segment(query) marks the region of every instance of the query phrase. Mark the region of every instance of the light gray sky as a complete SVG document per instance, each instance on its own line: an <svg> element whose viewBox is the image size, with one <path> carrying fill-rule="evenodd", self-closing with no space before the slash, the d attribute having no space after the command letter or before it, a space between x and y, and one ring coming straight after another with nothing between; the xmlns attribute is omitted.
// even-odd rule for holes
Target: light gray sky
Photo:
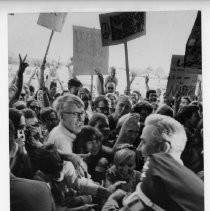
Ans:
<svg viewBox="0 0 210 211"><path fill-rule="evenodd" d="M172 54L178 54L183 55L185 52L185 46L195 20L198 11L172 11L168 12L146 12L146 35L128 42L128 46L129 64L130 68L137 68L135 67L145 68L149 66L156 68L160 66L167 72L169 71ZM44 27L37 25L39 13L32 13L30 14L16 14L13 16L8 15L8 31L9 51L15 53L15 56L18 56L18 53L25 54L27 53L29 57L38 58L43 58L51 31ZM50 48L48 57L52 59L56 59L60 56L61 61L65 61L73 55L73 33L72 26L75 25L83 26L93 28L100 28L99 19L99 13L83 12L85 13L69 13L61 33L56 33L54 34ZM121 45L109 46L109 66L125 67L124 45L120 44Z"/></svg>

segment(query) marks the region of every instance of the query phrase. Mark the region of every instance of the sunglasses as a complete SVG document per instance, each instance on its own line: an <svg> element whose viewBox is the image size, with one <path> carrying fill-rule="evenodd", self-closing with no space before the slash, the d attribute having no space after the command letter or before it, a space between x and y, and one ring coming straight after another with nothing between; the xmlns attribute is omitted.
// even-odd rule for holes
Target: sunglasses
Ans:
<svg viewBox="0 0 210 211"><path fill-rule="evenodd" d="M39 110L42 109L38 106L31 106L29 107L33 110Z"/></svg>

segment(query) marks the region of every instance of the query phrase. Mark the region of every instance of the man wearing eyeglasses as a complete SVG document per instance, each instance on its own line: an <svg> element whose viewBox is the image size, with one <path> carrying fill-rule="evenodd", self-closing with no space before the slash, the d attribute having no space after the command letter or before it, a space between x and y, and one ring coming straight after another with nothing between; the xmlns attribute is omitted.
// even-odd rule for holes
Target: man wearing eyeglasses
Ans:
<svg viewBox="0 0 210 211"><path fill-rule="evenodd" d="M102 113L106 115L106 116L109 115L109 102L107 98L105 96L101 95L97 97L96 98L94 102L94 108L95 112L100 113Z"/></svg>
<svg viewBox="0 0 210 211"><path fill-rule="evenodd" d="M75 167L80 167L81 161L80 157L75 154L72 153L73 143L75 139L77 134L80 132L82 127L84 123L85 115L84 108L84 104L82 100L78 97L72 94L68 94L60 97L56 99L55 103L54 101L54 106L60 120L60 121L59 125L54 128L50 133L48 138L46 142L46 144L54 144L57 148L59 150L63 152L63 153L70 154L72 159L73 160L71 160Z"/></svg>

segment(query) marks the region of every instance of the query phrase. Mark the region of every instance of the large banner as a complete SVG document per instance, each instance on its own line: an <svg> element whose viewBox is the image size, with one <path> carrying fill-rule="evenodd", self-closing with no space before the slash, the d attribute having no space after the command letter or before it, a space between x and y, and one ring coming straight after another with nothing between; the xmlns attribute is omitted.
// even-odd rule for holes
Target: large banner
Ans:
<svg viewBox="0 0 210 211"><path fill-rule="evenodd" d="M102 74L108 74L109 52L109 48L107 47L102 47L101 38L101 31L98 29L89 28L78 26L73 26L73 71L75 75L92 75L96 74L94 70L99 69Z"/></svg>
<svg viewBox="0 0 210 211"><path fill-rule="evenodd" d="M183 96L194 96L195 94L196 85L198 80L198 74L196 74L192 73L184 68L184 56L180 55L172 55L171 66L169 75L168 80L166 92L166 96L170 98L175 96L175 94L179 91L182 97Z"/></svg>
<svg viewBox="0 0 210 211"><path fill-rule="evenodd" d="M186 47L185 55L185 59L184 64L185 62L185 68L190 69L198 74L201 74L202 70L202 51L201 32L201 11L198 11L198 13L193 27L190 35L187 42Z"/></svg>
<svg viewBox="0 0 210 211"><path fill-rule="evenodd" d="M102 42L103 46L106 46L120 44L139 37L146 34L146 13L144 12L114 12L116 13L111 13L101 14L99 15L101 30L102 38Z"/></svg>
<svg viewBox="0 0 210 211"><path fill-rule="evenodd" d="M37 24L45 27L52 30L59 32L61 32L66 18L67 17L67 13L40 13Z"/></svg>

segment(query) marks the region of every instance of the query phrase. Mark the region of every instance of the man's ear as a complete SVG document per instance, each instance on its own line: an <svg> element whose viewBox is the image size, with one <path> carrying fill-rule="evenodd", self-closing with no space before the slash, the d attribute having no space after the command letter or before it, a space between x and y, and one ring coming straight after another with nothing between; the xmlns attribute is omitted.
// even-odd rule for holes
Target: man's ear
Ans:
<svg viewBox="0 0 210 211"><path fill-rule="evenodd" d="M168 153L171 147L169 143L167 142L162 142L159 147L160 152Z"/></svg>

